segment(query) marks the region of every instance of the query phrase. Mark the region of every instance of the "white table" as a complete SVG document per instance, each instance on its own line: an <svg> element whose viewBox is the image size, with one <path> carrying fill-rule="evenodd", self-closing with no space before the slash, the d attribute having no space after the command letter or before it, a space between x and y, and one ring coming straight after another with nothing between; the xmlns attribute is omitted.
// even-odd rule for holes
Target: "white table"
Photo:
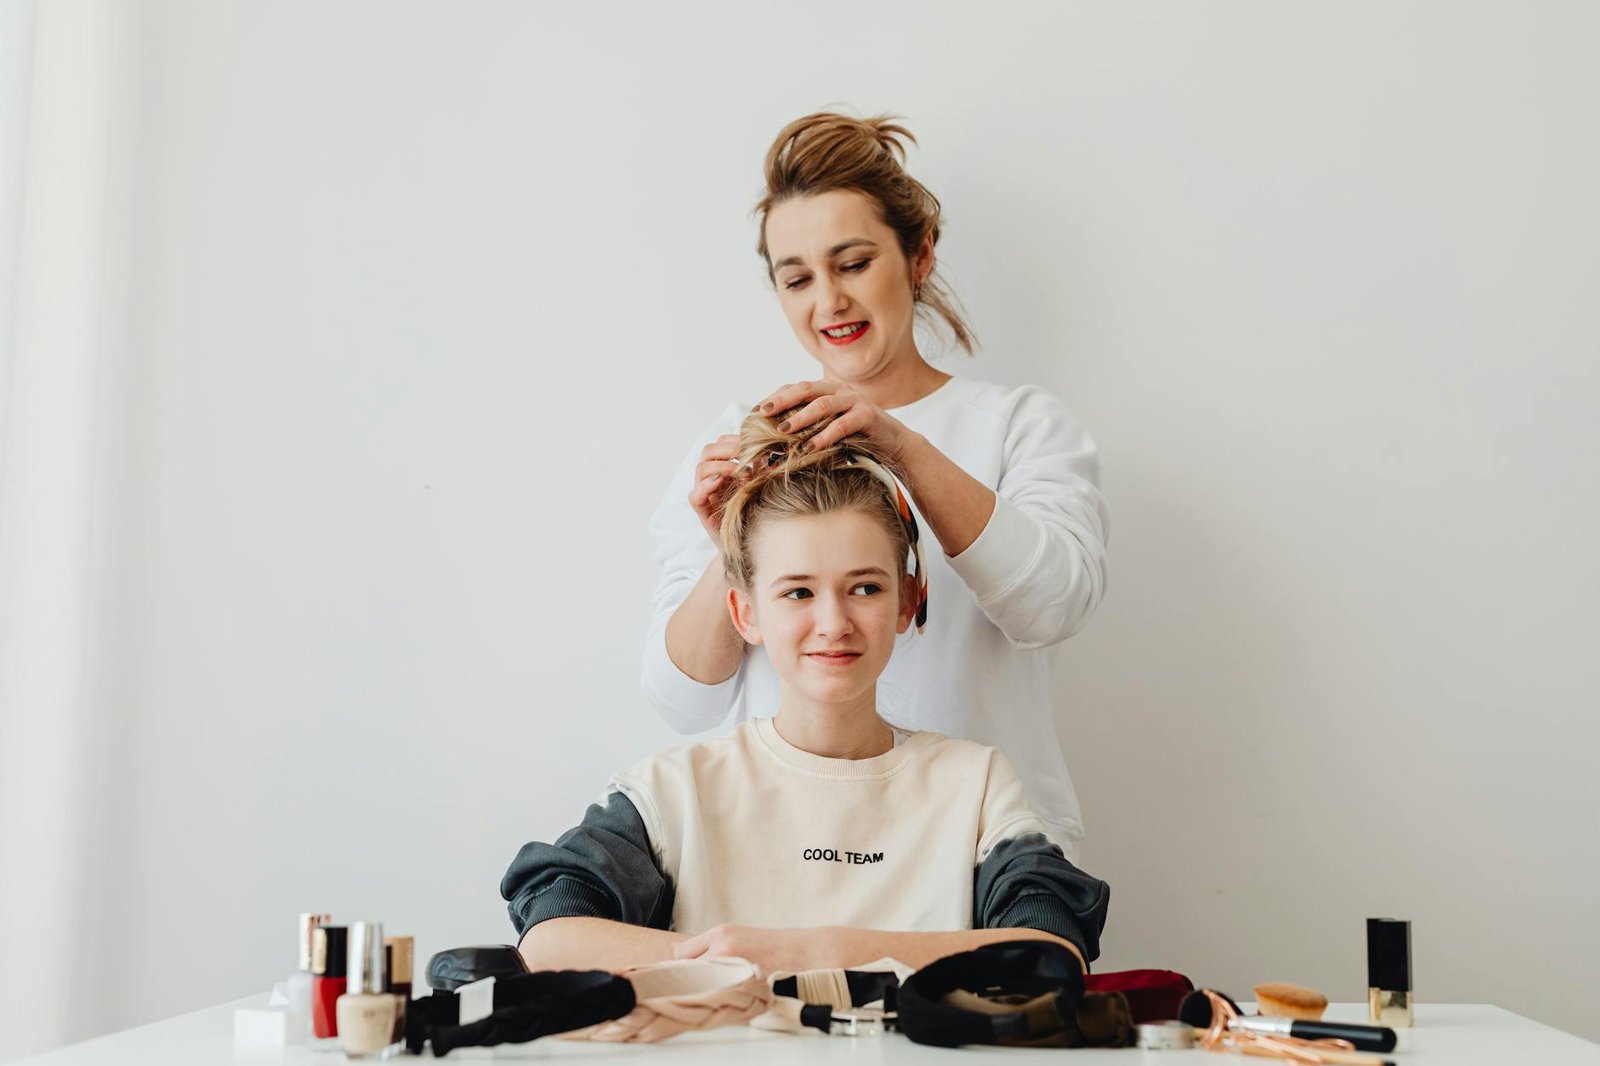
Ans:
<svg viewBox="0 0 1600 1066"><path fill-rule="evenodd" d="M1077 1049L1073 1050L972 1047L953 1050L916 1046L900 1035L854 1038L772 1033L742 1027L686 1035L656 1045L604 1045L544 1039L529 1044L461 1049L443 1058L403 1056L390 1061L419 1064L435 1061L585 1059L638 1064L707 1063L815 1064L847 1062L854 1066L915 1066L930 1063L1038 1062L1039 1066L1193 1066L1197 1063L1265 1062L1270 1060L1192 1050ZM314 1051L304 1046L244 1051L233 1044L233 1009L266 1005L264 993L21 1060L13 1066L219 1066L228 1063L256 1066L342 1066L347 1061L338 1051ZM1390 1056L1401 1066L1541 1066L1545 1064L1600 1064L1600 1046L1490 1005L1418 1003L1415 1029L1401 1030L1400 1047ZM1365 1021L1365 1004L1333 1004L1326 1015L1331 1020Z"/></svg>

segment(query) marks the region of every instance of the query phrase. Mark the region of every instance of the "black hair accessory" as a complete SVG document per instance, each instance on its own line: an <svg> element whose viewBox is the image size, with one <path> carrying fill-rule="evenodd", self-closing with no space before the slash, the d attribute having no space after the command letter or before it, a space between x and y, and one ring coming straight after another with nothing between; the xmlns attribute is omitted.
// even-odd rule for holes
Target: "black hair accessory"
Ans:
<svg viewBox="0 0 1600 1066"><path fill-rule="evenodd" d="M434 1056L442 1056L455 1048L525 1042L556 1033L567 1032L622 1017L634 1009L636 999L633 986L626 978L602 971L543 971L496 979L492 992L492 1014L464 1025L460 1023L460 1000L456 992L438 991L407 1003L405 1023L406 1046L411 1053L420 1054L425 1044L431 1044Z"/></svg>
<svg viewBox="0 0 1600 1066"><path fill-rule="evenodd" d="M426 967L426 981L429 987L438 990L452 991L462 985L489 977L503 978L528 973L528 967L515 947L503 944L458 947L440 951L431 956Z"/></svg>
<svg viewBox="0 0 1600 1066"><path fill-rule="evenodd" d="M966 1044L998 1044L1018 1046L1129 1046L1134 1033L1127 1001L1119 992L1085 994L1082 967L1076 955L1061 944L1040 940L1021 940L993 944L941 959L916 972L901 985L898 995L899 1027L913 1042L949 1048Z"/></svg>

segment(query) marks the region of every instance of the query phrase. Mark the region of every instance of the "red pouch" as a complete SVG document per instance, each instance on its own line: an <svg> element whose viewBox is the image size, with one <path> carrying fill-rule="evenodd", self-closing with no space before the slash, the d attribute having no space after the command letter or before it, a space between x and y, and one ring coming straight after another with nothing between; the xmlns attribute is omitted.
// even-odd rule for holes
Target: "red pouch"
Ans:
<svg viewBox="0 0 1600 1066"><path fill-rule="evenodd" d="M1141 969L1086 975L1085 980L1085 992L1121 992L1128 1001L1133 1024L1178 1018L1180 1005L1185 996L1194 990L1192 982L1185 976L1174 971L1154 969Z"/></svg>

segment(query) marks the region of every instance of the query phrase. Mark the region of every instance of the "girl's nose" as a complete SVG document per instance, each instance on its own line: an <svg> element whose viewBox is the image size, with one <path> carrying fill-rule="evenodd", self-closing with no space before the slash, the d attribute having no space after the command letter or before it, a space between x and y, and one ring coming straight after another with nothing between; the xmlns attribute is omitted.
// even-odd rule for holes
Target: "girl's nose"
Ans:
<svg viewBox="0 0 1600 1066"><path fill-rule="evenodd" d="M834 640L853 631L843 600L830 594L818 597L816 612L814 616L814 627L818 635Z"/></svg>

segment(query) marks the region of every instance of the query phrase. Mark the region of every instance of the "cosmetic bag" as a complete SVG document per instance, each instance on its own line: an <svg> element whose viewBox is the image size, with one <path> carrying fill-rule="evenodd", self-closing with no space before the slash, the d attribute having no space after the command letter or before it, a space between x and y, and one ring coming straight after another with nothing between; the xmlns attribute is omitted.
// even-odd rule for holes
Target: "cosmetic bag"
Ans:
<svg viewBox="0 0 1600 1066"><path fill-rule="evenodd" d="M1134 1024L1179 1018L1179 1005L1195 987L1190 979L1178 972L1160 969L1139 969L1087 975L1084 979L1085 992L1120 992L1128 1002Z"/></svg>

